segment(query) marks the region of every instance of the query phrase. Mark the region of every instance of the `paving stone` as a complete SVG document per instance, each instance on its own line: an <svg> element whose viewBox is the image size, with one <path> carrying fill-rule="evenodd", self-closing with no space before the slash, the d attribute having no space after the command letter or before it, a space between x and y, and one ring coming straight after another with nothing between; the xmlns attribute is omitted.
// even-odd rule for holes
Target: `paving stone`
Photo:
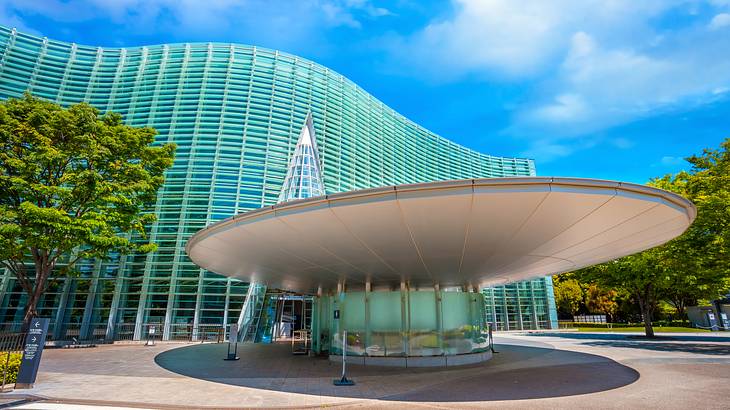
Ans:
<svg viewBox="0 0 730 410"><path fill-rule="evenodd" d="M369 408L397 408L420 405L456 408L622 408L723 408L730 398L730 335L674 335L669 339L646 341L624 335L553 333L544 333L537 335L499 334L497 352L489 362L460 367L420 369L348 365L348 376L356 381L356 386L336 387L331 382L340 375L340 365L326 359L290 355L288 345L244 345L239 347L240 361L224 362L226 344L160 344L148 347L137 345L105 345L89 349L49 349L44 354L36 387L31 390L5 394L3 400L15 400L19 394L33 394L64 403L90 403L178 408L298 407L343 406Z"/></svg>

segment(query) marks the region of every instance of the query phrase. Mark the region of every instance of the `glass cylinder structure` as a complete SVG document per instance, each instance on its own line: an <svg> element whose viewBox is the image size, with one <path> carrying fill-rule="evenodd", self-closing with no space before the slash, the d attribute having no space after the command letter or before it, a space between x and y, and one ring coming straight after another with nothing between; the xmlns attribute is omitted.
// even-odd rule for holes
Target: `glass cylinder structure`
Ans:
<svg viewBox="0 0 730 410"><path fill-rule="evenodd" d="M312 330L314 340L313 347L318 354L327 351L331 355L338 356L342 354L342 335L346 332L348 337L344 344L347 356L382 357L417 357L450 356L483 353L489 350L489 330L486 320L484 299L480 293L456 287L444 288L409 288L403 285L401 289L349 290L320 296L315 299L315 312Z"/></svg>

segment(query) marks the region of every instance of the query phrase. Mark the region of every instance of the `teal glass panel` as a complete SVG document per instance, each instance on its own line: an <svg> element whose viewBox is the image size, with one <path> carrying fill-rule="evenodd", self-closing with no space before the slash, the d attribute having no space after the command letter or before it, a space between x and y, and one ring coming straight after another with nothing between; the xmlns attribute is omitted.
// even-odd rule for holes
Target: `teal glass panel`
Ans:
<svg viewBox="0 0 730 410"><path fill-rule="evenodd" d="M366 351L369 356L400 356L405 355L404 342L402 330L401 292L373 292L369 294L369 316L370 322L369 327L370 333L369 342Z"/></svg>
<svg viewBox="0 0 730 410"><path fill-rule="evenodd" d="M410 325L408 335L409 350L408 354L415 356L432 356L442 354L441 344L437 320L436 295L434 291L411 291L409 294L409 319Z"/></svg>
<svg viewBox="0 0 730 410"><path fill-rule="evenodd" d="M450 355L457 354L472 353L472 346L473 333L476 327L474 321L475 318L471 311L471 301L468 293L460 292L441 292L442 304L443 332L443 339L444 353Z"/></svg>
<svg viewBox="0 0 730 410"><path fill-rule="evenodd" d="M345 294L340 306L340 332L347 330L347 341L346 343L348 355L365 355L366 320L365 307L365 292L349 292ZM339 339L341 346L341 339Z"/></svg>

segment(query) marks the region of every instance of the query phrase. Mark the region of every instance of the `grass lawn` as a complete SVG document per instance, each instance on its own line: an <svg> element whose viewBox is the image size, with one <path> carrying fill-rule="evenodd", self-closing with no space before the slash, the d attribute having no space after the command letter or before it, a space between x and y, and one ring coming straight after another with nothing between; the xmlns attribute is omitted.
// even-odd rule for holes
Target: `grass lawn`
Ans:
<svg viewBox="0 0 730 410"><path fill-rule="evenodd" d="M598 328L580 327L577 329L581 332L637 332L644 333L644 327L640 327L628 327L606 328ZM670 333L687 332L709 332L709 330L703 329L684 327L654 327L654 332L657 333L666 332Z"/></svg>

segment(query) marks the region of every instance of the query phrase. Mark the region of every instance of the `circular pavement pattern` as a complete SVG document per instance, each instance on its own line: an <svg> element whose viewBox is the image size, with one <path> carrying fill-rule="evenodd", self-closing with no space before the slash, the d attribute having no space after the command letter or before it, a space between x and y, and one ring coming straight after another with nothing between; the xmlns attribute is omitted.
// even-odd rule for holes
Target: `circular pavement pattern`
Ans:
<svg viewBox="0 0 730 410"><path fill-rule="evenodd" d="M499 344L493 360L483 364L441 369L411 369L348 365L348 376L356 381L356 385L349 387L334 387L331 381L339 376L340 366L325 359L291 355L287 344L248 344L239 346L240 361L224 361L227 344L205 344L181 347L163 352L155 357L155 362L164 369L189 377L225 384L282 392L355 398L376 398L382 400L444 402L512 400L557 397L592 393L618 388L634 382L639 378L639 372L602 356L554 349L546 343L520 341L520 345Z"/></svg>

